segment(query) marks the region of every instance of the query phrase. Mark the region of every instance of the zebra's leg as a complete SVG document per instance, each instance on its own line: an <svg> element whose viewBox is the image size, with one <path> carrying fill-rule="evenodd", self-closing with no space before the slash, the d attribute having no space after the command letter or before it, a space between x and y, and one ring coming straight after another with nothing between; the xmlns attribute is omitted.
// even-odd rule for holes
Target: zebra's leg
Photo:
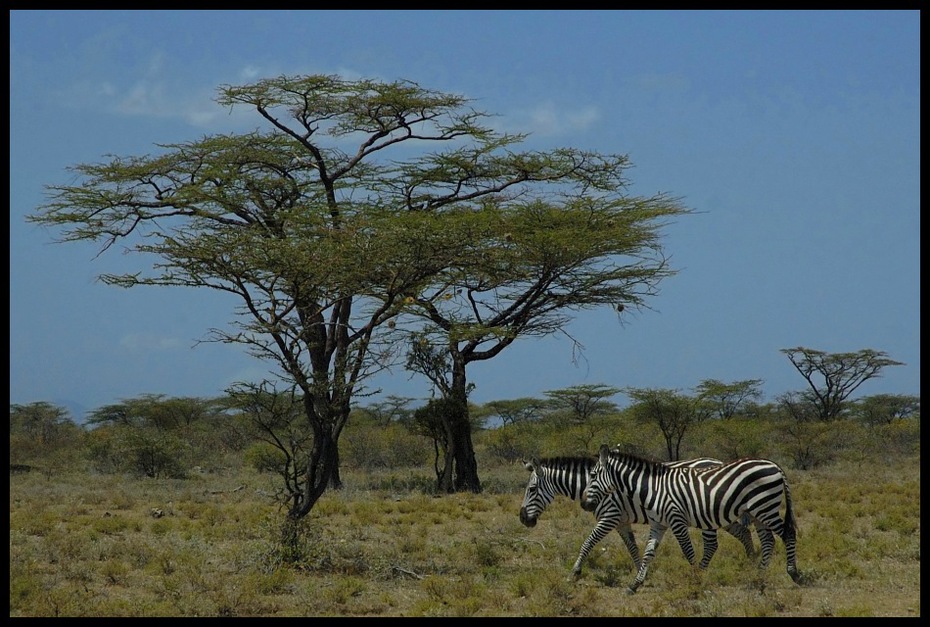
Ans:
<svg viewBox="0 0 930 627"><path fill-rule="evenodd" d="M650 527L650 535L645 547L641 564L636 577L633 582L629 585L627 592L630 594L634 594L644 581L646 577L650 563L654 558L658 547L667 528L656 523L652 523Z"/></svg>
<svg viewBox="0 0 930 627"><path fill-rule="evenodd" d="M740 521L735 521L726 527L725 530L739 540L744 547L748 557L752 558L757 555L757 551L754 546L750 529L751 520L748 514L744 514Z"/></svg>
<svg viewBox="0 0 930 627"><path fill-rule="evenodd" d="M627 548L634 565L634 569L638 572L642 564L642 560L640 554L631 526L627 523L618 525L617 530Z"/></svg>
<svg viewBox="0 0 930 627"><path fill-rule="evenodd" d="M784 520L784 524L781 530L781 536L785 546L786 556L786 571L794 582L800 583L801 575L797 568L796 557L796 544L797 530L796 521L793 511L793 506L790 491L786 480L785 479L784 490L784 496L786 503L786 511Z"/></svg>
<svg viewBox="0 0 930 627"><path fill-rule="evenodd" d="M572 568L572 574L574 578L578 578L582 570L582 565L587 556L594 546L610 533L617 525L616 521L607 517L598 519L597 524L583 544L577 559Z"/></svg>
<svg viewBox="0 0 930 627"><path fill-rule="evenodd" d="M775 537L773 531L768 527L760 524L757 528L757 532L759 536L761 548L761 558L759 564L759 568L763 569L768 567L772 555L775 542Z"/></svg>
<svg viewBox="0 0 930 627"><path fill-rule="evenodd" d="M688 532L688 524L683 520L677 517L670 522L670 526L688 562L693 566L696 562L695 551ZM714 533L714 537L712 541L714 552L716 549L716 533ZM705 536L705 542L708 540Z"/></svg>
<svg viewBox="0 0 930 627"><path fill-rule="evenodd" d="M716 530L702 530L701 532L703 544L703 554L702 559L699 565L701 569L706 569L715 553L718 547L718 538Z"/></svg>
<svg viewBox="0 0 930 627"><path fill-rule="evenodd" d="M787 572L793 581L800 584L801 575L797 568L796 559L796 535L793 533L785 533L783 537L786 553L786 568Z"/></svg>

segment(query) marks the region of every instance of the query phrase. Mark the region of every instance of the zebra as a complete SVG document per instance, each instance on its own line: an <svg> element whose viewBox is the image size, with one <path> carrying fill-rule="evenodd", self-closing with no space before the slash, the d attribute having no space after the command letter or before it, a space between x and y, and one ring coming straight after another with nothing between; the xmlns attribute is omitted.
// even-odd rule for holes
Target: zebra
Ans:
<svg viewBox="0 0 930 627"><path fill-rule="evenodd" d="M644 581L650 564L666 530L670 527L690 564L695 564L695 552L688 533L689 527L697 527L703 531L724 527L748 514L756 526L761 546L760 568L766 568L770 562L777 534L785 545L788 575L797 583L801 581L796 562L796 539L797 531L788 481L782 469L771 460L743 458L720 466L702 469L670 468L663 464L614 450L602 444L597 462L589 472L589 478L583 493L581 505L585 510L597 512L603 502L621 494L644 512L650 525L650 534L637 575L628 588L630 594L634 593ZM708 552L712 555L717 546L709 548L705 543L705 556L700 566L705 569ZM784 518L778 513L784 498L786 510Z"/></svg>
<svg viewBox="0 0 930 627"><path fill-rule="evenodd" d="M531 529L556 495L566 496L574 500L581 500L589 475L597 460L590 456L539 458L524 462L527 470L531 472L520 511L520 522ZM582 545L580 552L572 568L572 573L575 578L580 577L583 562L593 547L615 529L621 537L637 569L641 568L642 561L630 523L648 523L644 509L635 505L620 492L613 492L610 497L597 504L593 509L597 522L595 527ZM725 529L742 543L748 556L753 557L757 554L748 526L750 522L747 516L745 521L736 521ZM715 458L704 457L685 461L665 462L668 467L689 467L696 468L721 466L723 462ZM703 534L705 553L702 563L709 563L717 544L717 530L705 530Z"/></svg>

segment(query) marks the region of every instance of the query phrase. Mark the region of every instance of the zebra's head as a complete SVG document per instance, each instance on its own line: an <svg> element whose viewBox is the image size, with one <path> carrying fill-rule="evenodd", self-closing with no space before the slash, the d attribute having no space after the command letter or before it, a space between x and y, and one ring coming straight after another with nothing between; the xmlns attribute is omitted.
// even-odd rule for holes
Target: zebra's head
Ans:
<svg viewBox="0 0 930 627"><path fill-rule="evenodd" d="M594 465L589 472L587 484L582 495L581 502L581 507L587 511L594 511L598 505L610 492L614 490L613 480L607 464L609 454L609 450L606 445L602 445L600 449L598 461Z"/></svg>
<svg viewBox="0 0 930 627"><path fill-rule="evenodd" d="M534 458L524 464L531 473L520 512L521 523L529 527L535 526L538 518L553 500L556 495L562 495L574 500L580 501L589 471L595 461L591 456L561 456L542 459Z"/></svg>
<svg viewBox="0 0 930 627"><path fill-rule="evenodd" d="M555 494L554 490L547 488L548 482L541 476L539 459L534 458L525 462L525 468L531 472L520 511L520 522L528 527L534 527L539 517L554 498Z"/></svg>

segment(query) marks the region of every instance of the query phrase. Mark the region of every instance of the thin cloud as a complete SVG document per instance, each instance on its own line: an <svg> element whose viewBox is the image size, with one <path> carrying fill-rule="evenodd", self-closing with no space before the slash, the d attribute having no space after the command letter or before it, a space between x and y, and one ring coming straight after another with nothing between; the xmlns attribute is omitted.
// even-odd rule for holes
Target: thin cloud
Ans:
<svg viewBox="0 0 930 627"><path fill-rule="evenodd" d="M595 125L601 118L600 110L593 106L586 106L576 109L561 109L550 102L541 104L529 111L519 113L517 116L528 120L523 126L524 130L529 132L536 136L557 136L575 134L587 130Z"/></svg>
<svg viewBox="0 0 930 627"><path fill-rule="evenodd" d="M132 116L181 119L192 126L201 128L216 126L221 118L227 118L229 113L214 102L215 94L215 86L190 89L177 84L171 84L161 81L145 79L137 82L127 89L117 92L113 101L112 112L122 115ZM193 94L184 97L179 94Z"/></svg>

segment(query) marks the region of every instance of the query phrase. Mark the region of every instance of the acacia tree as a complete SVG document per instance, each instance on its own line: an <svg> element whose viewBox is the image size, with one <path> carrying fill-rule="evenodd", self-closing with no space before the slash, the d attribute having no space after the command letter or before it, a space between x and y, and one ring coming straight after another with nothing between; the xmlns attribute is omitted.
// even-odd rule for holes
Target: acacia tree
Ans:
<svg viewBox="0 0 930 627"><path fill-rule="evenodd" d="M15 434L33 442L40 447L45 447L59 440L72 434L71 428L76 426L72 419L69 411L65 408L48 402L41 401L27 404L10 404L10 431L11 437Z"/></svg>
<svg viewBox="0 0 930 627"><path fill-rule="evenodd" d="M667 389L629 387L624 389L625 394L634 402L630 408L632 415L642 422L656 424L660 430L665 442L668 459L672 461L680 459L682 441L685 435L701 418L698 406L700 401L696 398L684 395L677 390Z"/></svg>
<svg viewBox="0 0 930 627"><path fill-rule="evenodd" d="M715 379L708 379L703 381L696 387L695 391L705 407L708 413L712 414L721 419L728 419L736 415L746 406L757 401L762 398L761 379L753 379L734 382L727 384Z"/></svg>
<svg viewBox="0 0 930 627"><path fill-rule="evenodd" d="M192 397L182 397L168 398L163 394L144 394L138 397L99 407L92 411L87 418L86 424L93 426L107 424L125 426L144 426L162 430L173 430L220 414L223 410L223 399L204 399Z"/></svg>
<svg viewBox="0 0 930 627"><path fill-rule="evenodd" d="M469 432L467 365L496 357L520 337L539 337L561 332L577 311L609 305L621 313L628 307L642 308L660 281L671 274L658 237L665 218L687 212L677 201L663 195L647 198L626 196L623 173L628 164L627 158L563 150L552 153L557 159L569 159L570 166L555 189L525 187L521 194L504 194L483 200L482 212L470 215L461 227L474 245L447 267L433 283L414 298L408 313L424 321L410 344L429 359L415 359L421 372L437 372L430 350L440 351L447 360L447 393L454 401L445 417L454 465L453 490L481 491ZM584 347L568 336L577 350Z"/></svg>
<svg viewBox="0 0 930 627"><path fill-rule="evenodd" d="M408 405L415 399L408 397L402 397L395 395L389 395L383 400L361 408L360 410L369 416L378 426L386 426L392 423L403 423L409 421L411 415L413 410L408 409Z"/></svg>
<svg viewBox="0 0 930 627"><path fill-rule="evenodd" d="M338 441L350 414L351 402L369 376L393 363L402 321L422 316L444 332L453 362L453 388L462 408L449 424L458 472L455 489L480 490L467 415L465 363L495 356L518 335L556 331L565 319L552 313L564 306L582 307L605 302L638 302L636 286L650 286L668 271L662 258L620 272L610 264L611 255L657 249L653 219L682 212L676 201L662 197L640 200L596 193L621 189L625 156L602 157L572 148L530 153L514 150L525 136L494 133L464 96L427 90L409 81L343 80L333 75L274 77L243 86L220 86L219 105L252 108L267 126L249 133L209 136L190 142L158 145L158 155L111 158L107 163L74 165L78 184L48 186L48 198L27 220L62 230L61 241L93 241L105 251L119 241L132 252L155 259L142 270L100 275L104 283L127 288L146 285L209 288L233 295L240 303L228 328L213 328L206 339L239 344L274 366L270 375L296 387L314 441L300 470L305 477L288 513L292 521L307 515L327 488L338 466ZM604 289L590 271L589 260L602 264L628 287ZM540 184L567 201L557 206L542 205L532 189ZM464 325L453 311L436 306L437 301L460 305L476 316ZM518 255L503 245L525 237L529 240ZM484 347L489 336L498 340L494 347ZM591 247L597 254L577 254Z"/></svg>
<svg viewBox="0 0 930 627"><path fill-rule="evenodd" d="M26 404L10 404L10 454L11 472L32 471L32 464L41 461L44 469L51 476L70 464L75 463L76 454L83 445L84 430L74 422L68 409L43 401Z"/></svg>
<svg viewBox="0 0 930 627"><path fill-rule="evenodd" d="M807 382L809 387L803 394L803 398L812 405L820 421L831 421L839 418L846 407L846 401L853 392L867 380L880 376L881 371L886 367L905 364L889 358L886 353L869 349L863 349L856 352L833 353L802 347L780 349Z"/></svg>
<svg viewBox="0 0 930 627"><path fill-rule="evenodd" d="M613 412L617 410L616 404L608 400L623 390L602 384L594 385L580 385L543 392L550 400L550 406L557 410L561 409L568 412L571 422L577 424L582 424L588 421L596 415Z"/></svg>
<svg viewBox="0 0 930 627"><path fill-rule="evenodd" d="M910 418L915 416L919 418L920 404L920 396L895 394L878 394L862 398L853 404L853 411L867 423L874 426L890 424L896 420Z"/></svg>
<svg viewBox="0 0 930 627"><path fill-rule="evenodd" d="M484 404L482 409L487 416L497 416L500 420L502 425L515 425L519 423L526 423L540 420L542 414L551 406L548 400L529 397L522 398L490 401Z"/></svg>

